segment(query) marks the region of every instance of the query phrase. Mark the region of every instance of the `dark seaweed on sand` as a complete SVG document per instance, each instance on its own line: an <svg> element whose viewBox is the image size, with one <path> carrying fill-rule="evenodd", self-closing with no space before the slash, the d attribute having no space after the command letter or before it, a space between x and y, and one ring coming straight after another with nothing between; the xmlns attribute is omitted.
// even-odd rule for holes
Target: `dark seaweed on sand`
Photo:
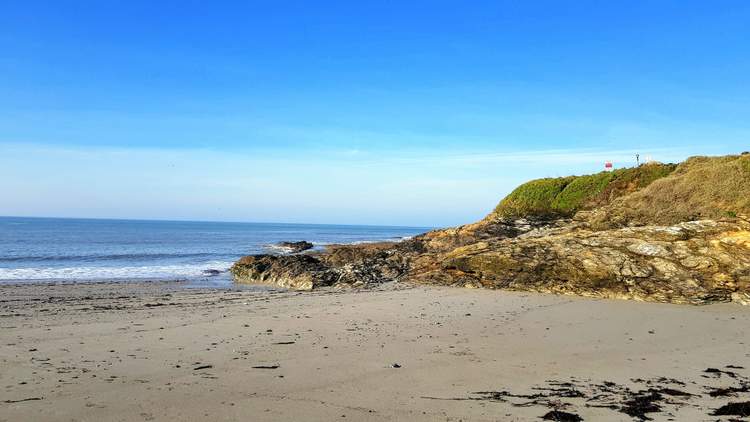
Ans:
<svg viewBox="0 0 750 422"><path fill-rule="evenodd" d="M736 402L734 403L729 403L715 410L711 415L718 416L750 416L750 402Z"/></svg>
<svg viewBox="0 0 750 422"><path fill-rule="evenodd" d="M640 420L652 420L645 414L660 412L662 409L659 404L664 398L662 394L655 390L649 390L636 393L630 398L624 402L620 410L623 413Z"/></svg>
<svg viewBox="0 0 750 422"><path fill-rule="evenodd" d="M632 383L643 387L638 390L610 381L595 383L590 380L572 379L568 381L547 380L545 386L536 386L531 388L532 392L527 394L513 392L506 390L473 392L468 398L448 398L422 397L426 399L486 401L507 403L517 407L529 407L533 406L546 407L549 411L539 418L543 420L560 421L583 421L582 417L575 413L565 411L577 405L592 408L604 408L625 414L637 421L650 421L655 413L672 416L674 411L682 407L692 405L691 400L702 396L701 394L684 390L688 383L674 378L657 377L650 379L630 379ZM701 388L707 392L707 397L716 398L750 392L750 378L736 372L714 368L707 368L703 373L714 382L732 383L728 386L718 387L705 385ZM750 416L750 402L731 402L716 409L710 414L714 416L726 416L745 417ZM737 365L727 365L726 368L744 369ZM694 381L689 383L700 388Z"/></svg>
<svg viewBox="0 0 750 422"><path fill-rule="evenodd" d="M542 416L542 420L546 420L560 422L580 422L584 420L579 415L558 410L554 410L549 412Z"/></svg>

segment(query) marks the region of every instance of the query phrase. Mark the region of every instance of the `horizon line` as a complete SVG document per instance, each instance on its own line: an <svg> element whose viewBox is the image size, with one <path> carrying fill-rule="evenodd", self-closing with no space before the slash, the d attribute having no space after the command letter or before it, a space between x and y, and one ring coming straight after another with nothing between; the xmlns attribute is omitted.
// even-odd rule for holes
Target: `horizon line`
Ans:
<svg viewBox="0 0 750 422"><path fill-rule="evenodd" d="M399 225L361 224L312 223L288 222L269 222L247 221L209 220L181 219L140 218L124 218L102 217L70 217L48 216L22 216L0 215L0 219L8 219L12 218L21 219L74 220L120 221L141 222L164 222L187 223L211 223L234 224L280 225L334 226L355 227L378 227L401 228L430 229L430 230L440 228L437 226L421 226Z"/></svg>

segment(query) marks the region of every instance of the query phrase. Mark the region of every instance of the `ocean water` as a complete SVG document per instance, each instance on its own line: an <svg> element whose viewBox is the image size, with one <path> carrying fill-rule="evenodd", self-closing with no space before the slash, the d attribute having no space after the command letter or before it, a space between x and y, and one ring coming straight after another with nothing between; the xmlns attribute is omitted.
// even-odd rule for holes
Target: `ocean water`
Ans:
<svg viewBox="0 0 750 422"><path fill-rule="evenodd" d="M231 279L226 270L239 258L245 255L260 253L279 253L273 246L277 242L304 240L312 242L318 248L330 243L356 243L386 240L398 240L424 232L430 228L370 226L207 222L76 219L0 217L0 282L69 281L134 280L191 280L198 283L215 284L231 283ZM218 270L223 272L217 276L208 275L207 270Z"/></svg>

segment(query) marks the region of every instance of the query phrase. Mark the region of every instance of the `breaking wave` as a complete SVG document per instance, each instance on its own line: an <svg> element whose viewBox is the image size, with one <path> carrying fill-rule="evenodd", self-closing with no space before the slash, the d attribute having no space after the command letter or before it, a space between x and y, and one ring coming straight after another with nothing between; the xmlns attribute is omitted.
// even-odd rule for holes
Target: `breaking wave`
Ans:
<svg viewBox="0 0 750 422"><path fill-rule="evenodd" d="M232 265L232 261L213 261L199 264L127 266L110 267L106 266L87 266L44 268L0 268L0 281L32 281L47 280L51 281L58 280L109 280L132 279L170 279L195 278L205 276L205 270L213 270L226 271Z"/></svg>

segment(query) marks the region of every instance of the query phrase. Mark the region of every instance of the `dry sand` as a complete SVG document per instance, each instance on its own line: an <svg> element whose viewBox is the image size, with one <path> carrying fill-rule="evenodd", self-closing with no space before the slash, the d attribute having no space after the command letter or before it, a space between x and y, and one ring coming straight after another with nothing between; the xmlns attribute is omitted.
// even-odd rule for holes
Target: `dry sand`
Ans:
<svg viewBox="0 0 750 422"><path fill-rule="evenodd" d="M639 420L622 412L653 404L662 410L644 414L656 420L730 420L708 414L730 402L750 401L750 393L729 391L712 398L708 393L718 386L742 390L750 371L750 362L750 308L731 304L696 307L482 290L396 286L390 285L375 291L353 292L322 291L309 293L235 290L186 289L179 283L101 283L93 284L0 286L0 421L287 420L450 420L490 421L537 420L555 408L591 420ZM631 393L652 388L639 399Z"/></svg>

